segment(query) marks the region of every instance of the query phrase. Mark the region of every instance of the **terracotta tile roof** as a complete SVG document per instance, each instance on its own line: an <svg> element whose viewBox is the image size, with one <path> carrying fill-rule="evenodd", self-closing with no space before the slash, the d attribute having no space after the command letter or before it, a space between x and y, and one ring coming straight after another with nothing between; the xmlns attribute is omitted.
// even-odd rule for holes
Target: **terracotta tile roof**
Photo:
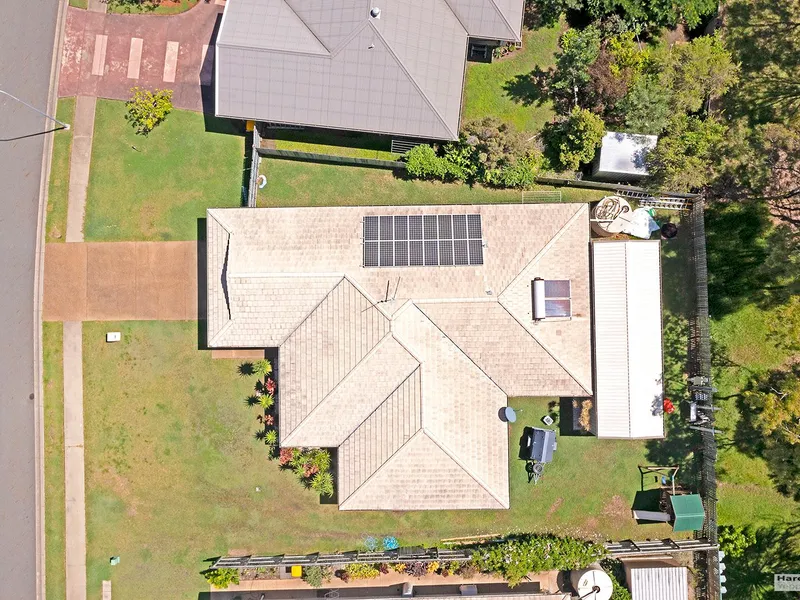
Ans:
<svg viewBox="0 0 800 600"><path fill-rule="evenodd" d="M208 211L208 256L209 334L212 346L279 345L279 436L282 446L338 447L338 492L341 509L508 508L508 427L497 417L511 395L589 395L591 383L591 338L589 329L588 212L586 205L548 205L508 205L278 209L216 209ZM362 267L362 218L367 215L470 214L481 214L484 260L481 266L368 268ZM572 317L534 323L531 314L531 280L536 277L571 280Z"/></svg>

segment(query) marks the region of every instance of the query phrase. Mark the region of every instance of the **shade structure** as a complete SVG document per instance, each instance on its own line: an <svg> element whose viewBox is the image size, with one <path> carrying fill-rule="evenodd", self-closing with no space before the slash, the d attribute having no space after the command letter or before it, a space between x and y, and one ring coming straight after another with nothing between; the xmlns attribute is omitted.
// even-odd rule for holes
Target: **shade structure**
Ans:
<svg viewBox="0 0 800 600"><path fill-rule="evenodd" d="M700 495L695 494L688 495L674 495L670 496L674 517L673 530L677 532L701 530L703 525L705 514Z"/></svg>

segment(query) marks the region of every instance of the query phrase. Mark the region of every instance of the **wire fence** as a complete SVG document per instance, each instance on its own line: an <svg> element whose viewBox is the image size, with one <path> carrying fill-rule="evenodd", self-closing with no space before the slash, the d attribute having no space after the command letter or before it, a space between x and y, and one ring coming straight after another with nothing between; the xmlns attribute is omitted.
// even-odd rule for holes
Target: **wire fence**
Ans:
<svg viewBox="0 0 800 600"><path fill-rule="evenodd" d="M696 534L716 546L718 541L717 502L717 476L716 469L717 447L715 435L714 402L711 375L711 353L708 290L708 276L703 201L694 201L687 219L691 235L691 250L690 261L695 280L694 293L694 310L689 320L689 331L688 366L692 384L689 389L692 402L702 408L703 422L693 427L699 434L701 441L698 454L699 488L706 516L702 531ZM718 552L714 549L697 554L696 561L699 576L698 595L707 600L717 600L720 596Z"/></svg>

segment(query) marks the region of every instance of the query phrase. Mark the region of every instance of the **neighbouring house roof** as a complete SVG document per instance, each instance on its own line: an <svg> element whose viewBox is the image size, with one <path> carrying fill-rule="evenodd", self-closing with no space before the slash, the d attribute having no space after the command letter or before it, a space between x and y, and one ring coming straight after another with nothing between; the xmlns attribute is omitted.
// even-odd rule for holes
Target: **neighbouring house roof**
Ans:
<svg viewBox="0 0 800 600"><path fill-rule="evenodd" d="M607 132L604 136L596 159L593 166L593 174L599 177L640 178L648 175L646 160L647 153L657 145L658 135L635 134L616 132Z"/></svg>
<svg viewBox="0 0 800 600"><path fill-rule="evenodd" d="M457 139L462 92L468 36L520 41L523 0L228 0L216 45L215 111L219 116L440 139ZM370 8L380 7L380 18L370 17Z"/></svg>
<svg viewBox="0 0 800 600"><path fill-rule="evenodd" d="M630 585L632 600L689 600L688 571L686 567L642 567L629 569Z"/></svg>
<svg viewBox="0 0 800 600"><path fill-rule="evenodd" d="M658 438L664 436L663 413L663 373L661 303L660 241L594 241L592 245L593 300L595 344L595 397L597 417L596 434L600 437L625 438Z"/></svg>
<svg viewBox="0 0 800 600"><path fill-rule="evenodd" d="M591 394L588 206L556 203L552 205L507 205L252 209L210 209L207 214L208 340L209 347L279 347L279 438L281 446L338 447L338 497L341 510L405 510L455 508L508 508L508 431L498 415L510 395L547 396L586 396ZM364 267L364 218L375 216L401 218L405 215L435 215L437 224L450 215L480 215L483 264L470 266ZM536 277L569 279L572 284L572 318L533 321L530 280Z"/></svg>

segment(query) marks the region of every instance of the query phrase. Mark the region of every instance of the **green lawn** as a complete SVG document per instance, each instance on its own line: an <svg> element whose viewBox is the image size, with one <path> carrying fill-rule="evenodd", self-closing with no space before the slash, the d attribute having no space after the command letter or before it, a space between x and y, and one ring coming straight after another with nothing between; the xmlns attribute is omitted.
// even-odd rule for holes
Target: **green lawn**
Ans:
<svg viewBox="0 0 800 600"><path fill-rule="evenodd" d="M45 567L47 600L63 600L66 594L65 577L65 494L64 490L63 385L62 349L63 327L61 323L43 322L43 344L44 366L43 372L44 390L44 411L45 493L45 541L46 563Z"/></svg>
<svg viewBox="0 0 800 600"><path fill-rule="evenodd" d="M83 9L87 9L88 5L88 0L69 0L69 5L74 7Z"/></svg>
<svg viewBox="0 0 800 600"><path fill-rule="evenodd" d="M118 0L109 4L109 13L153 14L168 15L184 12L197 5L200 0L162 0L154 6L155 2L145 2L138 4L131 3L130 0L125 0L121 2Z"/></svg>
<svg viewBox="0 0 800 600"><path fill-rule="evenodd" d="M644 461L645 447L641 442L600 440L590 437L560 437L555 459L538 485L528 484L523 462L516 459L522 424L536 422L546 412L548 399L513 399L512 404L523 411L511 434L511 510L451 512L339 512L335 505L323 504L290 473L280 471L276 463L268 461L266 447L254 438L257 411L244 403L254 380L237 376L235 360L211 360L209 352L197 350L198 331L195 322L84 323L84 380L89 598L98 598L101 579L112 579L115 599L156 598L168 588L170 598L195 599L205 585L200 575L205 559L231 551L269 553L345 550L358 547L367 535L395 535L405 543L433 544L442 538L519 530L549 530L597 538L656 537L667 534L664 526L635 526L629 510L640 481L636 465ZM110 329L123 332L122 344L106 344L103 334ZM119 554L122 563L110 568L107 557Z"/></svg>
<svg viewBox="0 0 800 600"><path fill-rule="evenodd" d="M46 236L46 242L56 242L65 240L66 231L71 149L72 145L72 130L59 130L54 133L51 168L49 184L47 213ZM57 105L57 118L62 121L71 124L74 116L75 98L59 98Z"/></svg>
<svg viewBox="0 0 800 600"><path fill-rule="evenodd" d="M390 152L391 142L391 137L356 132L329 131L320 129L312 130L277 130L269 131L269 138L274 140L276 149L310 152L361 158L369 158L387 160L397 160L399 156Z"/></svg>
<svg viewBox="0 0 800 600"><path fill-rule="evenodd" d="M541 94L539 87L528 76L533 72L539 70L545 71L554 64L561 27L557 24L551 27L523 31L523 48L492 63L470 63L467 68L462 119L466 121L492 116L513 124L520 130L534 134L555 115L551 102Z"/></svg>
<svg viewBox="0 0 800 600"><path fill-rule="evenodd" d="M125 103L119 101L97 100L90 178L87 196L85 235L87 241L150 240L194 240L197 234L197 219L204 217L206 208L240 206L244 155L244 136L231 121L188 111L175 110L147 137L137 135L125 118Z"/></svg>
<svg viewBox="0 0 800 600"><path fill-rule="evenodd" d="M517 190L497 190L478 186L472 187L462 184L414 180L406 178L404 171L314 163L310 162L266 158L261 161L261 173L267 177L267 186L258 193L258 206L319 206L344 205L459 204L521 202L521 192ZM563 199L567 201L586 202L603 198L604 192L577 188L562 188ZM554 190L547 186L536 186L540 190Z"/></svg>

